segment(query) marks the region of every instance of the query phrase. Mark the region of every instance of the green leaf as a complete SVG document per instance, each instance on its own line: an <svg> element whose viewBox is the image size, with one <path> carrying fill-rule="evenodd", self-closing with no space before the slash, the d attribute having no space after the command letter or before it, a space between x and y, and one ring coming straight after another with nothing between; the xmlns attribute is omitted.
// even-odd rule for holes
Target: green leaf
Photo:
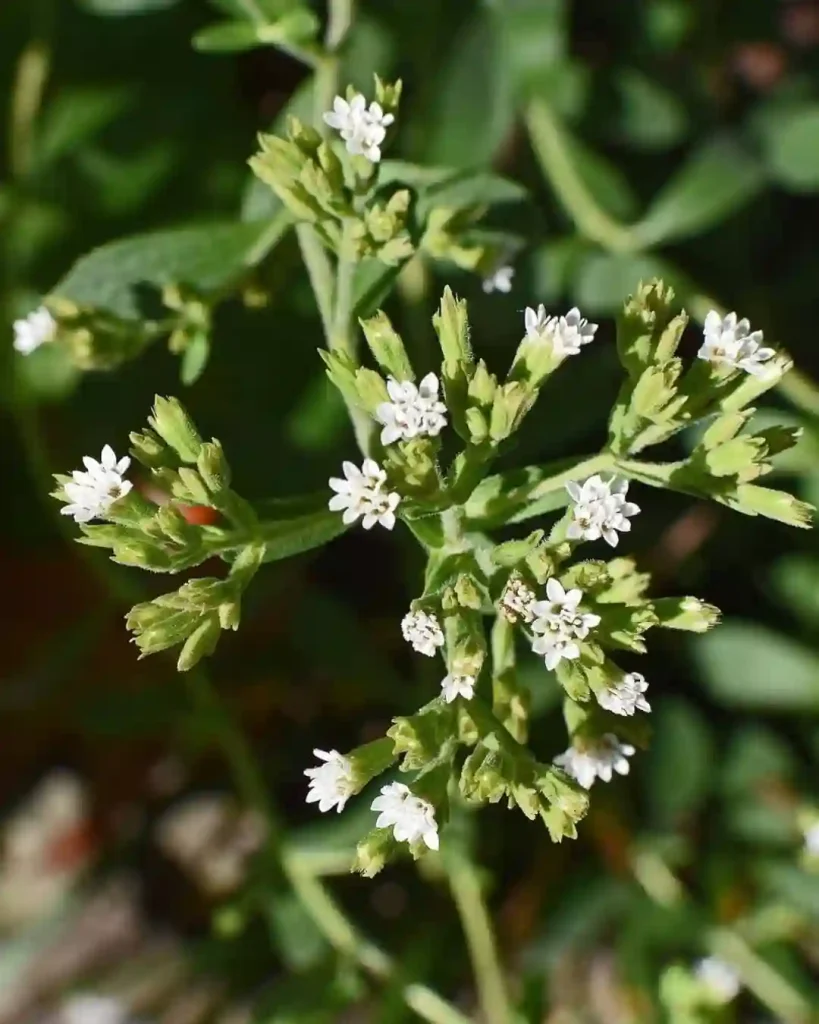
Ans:
<svg viewBox="0 0 819 1024"><path fill-rule="evenodd" d="M819 103L803 103L776 112L774 116L766 119L763 128L763 141L770 170L784 187L796 192L811 192L819 189Z"/></svg>
<svg viewBox="0 0 819 1024"><path fill-rule="evenodd" d="M673 285L674 275L672 268L653 254L613 254L594 252L581 261L574 278L573 296L576 304L582 309L591 313L609 314L620 309L623 303L633 292L637 282L660 278Z"/></svg>
<svg viewBox="0 0 819 1024"><path fill-rule="evenodd" d="M569 153L574 171L599 204L617 220L628 221L635 217L639 209L639 204L635 193L627 178L617 166L574 136L566 132L564 141Z"/></svg>
<svg viewBox="0 0 819 1024"><path fill-rule="evenodd" d="M93 14L109 16L123 16L149 13L170 8L178 4L181 0L78 0L80 7Z"/></svg>
<svg viewBox="0 0 819 1024"><path fill-rule="evenodd" d="M45 108L43 122L37 136L36 160L38 167L44 167L62 156L72 153L75 148L92 139L110 124L120 118L133 104L135 96L132 90L125 88L79 87L62 91L55 96Z"/></svg>
<svg viewBox="0 0 819 1024"><path fill-rule="evenodd" d="M613 83L619 106L618 115L612 120L611 129L615 137L628 142L633 147L648 150L666 149L679 143L686 133L688 125L688 117L682 102L670 91L639 71L627 68L616 74Z"/></svg>
<svg viewBox="0 0 819 1024"><path fill-rule="evenodd" d="M635 231L644 245L652 245L697 235L721 223L757 195L764 186L764 174L757 161L729 137L710 141L701 146L659 193Z"/></svg>
<svg viewBox="0 0 819 1024"><path fill-rule="evenodd" d="M267 227L266 223L256 222L250 224L224 223L184 228L136 236L107 244L82 257L53 290L53 296L71 300L78 304L102 308L125 318L143 318L140 291L147 287L157 290L169 284L184 284L206 294L227 286L248 266L256 244Z"/></svg>
<svg viewBox="0 0 819 1024"><path fill-rule="evenodd" d="M264 562L278 561L325 545L348 529L343 523L340 513L325 509L320 511L290 519L274 520L264 522L261 527L261 537L265 544Z"/></svg>
<svg viewBox="0 0 819 1024"><path fill-rule="evenodd" d="M511 130L514 119L514 106L510 79L503 64L498 58L499 41L490 18L480 16L462 30L457 46L450 47L451 57L438 84L435 107L424 111L422 139L425 143L425 157L428 162L456 167L473 166L490 163L499 146Z"/></svg>
<svg viewBox="0 0 819 1024"><path fill-rule="evenodd" d="M300 45L312 40L320 27L317 17L308 9L296 9L270 24L257 24L246 21L227 21L208 26L198 32L193 39L193 47L201 52L238 52L266 45Z"/></svg>
<svg viewBox="0 0 819 1024"><path fill-rule="evenodd" d="M697 638L693 646L694 657L701 669L706 686L717 700L729 706L775 711L794 712L819 709L819 655L800 643L757 623L733 621L724 624L713 633Z"/></svg>
<svg viewBox="0 0 819 1024"><path fill-rule="evenodd" d="M774 589L781 600L810 628L819 628L819 560L808 555L790 554L779 559L772 567L771 578Z"/></svg>
<svg viewBox="0 0 819 1024"><path fill-rule="evenodd" d="M671 698L663 701L652 716L655 730L646 773L647 786L655 821L660 828L673 827L680 816L696 812L708 796L713 774L714 740L707 722L699 711L685 700Z"/></svg>

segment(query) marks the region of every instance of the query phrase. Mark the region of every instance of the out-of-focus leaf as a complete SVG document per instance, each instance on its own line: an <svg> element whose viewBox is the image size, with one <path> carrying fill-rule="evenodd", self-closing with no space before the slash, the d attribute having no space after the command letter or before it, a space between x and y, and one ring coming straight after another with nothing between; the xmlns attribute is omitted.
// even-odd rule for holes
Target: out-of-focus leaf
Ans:
<svg viewBox="0 0 819 1024"><path fill-rule="evenodd" d="M207 333L201 332L196 335L188 345L183 354L181 362L181 379L183 384L190 385L200 378L207 364L210 352L210 341Z"/></svg>
<svg viewBox="0 0 819 1024"><path fill-rule="evenodd" d="M38 399L48 401L55 401L66 397L72 392L80 377L80 372L70 361L66 350L58 345L44 345L20 362L17 372L25 390Z"/></svg>
<svg viewBox="0 0 819 1024"><path fill-rule="evenodd" d="M651 245L696 235L717 225L738 210L760 192L764 184L764 174L755 158L730 139L718 139L706 143L696 151L656 197L636 231L643 244Z"/></svg>
<svg viewBox="0 0 819 1024"><path fill-rule="evenodd" d="M686 133L688 125L687 113L681 101L671 92L641 72L634 69L625 69L615 78L614 86L619 102L618 115L609 128L617 138L627 142L634 147L649 150L666 149L679 143Z"/></svg>
<svg viewBox="0 0 819 1024"><path fill-rule="evenodd" d="M713 778L714 739L705 717L694 707L682 699L666 699L659 704L653 714L654 733L645 776L654 818L660 828L672 827L680 816L696 812L707 798Z"/></svg>
<svg viewBox="0 0 819 1024"><path fill-rule="evenodd" d="M800 869L794 865L778 861L761 864L757 870L757 876L769 894L808 914L815 919L819 919L819 876Z"/></svg>
<svg viewBox="0 0 819 1024"><path fill-rule="evenodd" d="M194 36L193 46L201 52L237 52L264 45L300 45L312 40L318 31L319 23L315 13L305 8L297 8L270 24L257 24L246 21L226 21L205 27Z"/></svg>
<svg viewBox="0 0 819 1024"><path fill-rule="evenodd" d="M248 224L233 223L196 226L137 236L108 244L81 258L53 290L53 295L81 304L103 308L124 317L140 317L139 288L160 289L167 284L185 284L207 294L227 285L242 271L266 225L261 222Z"/></svg>
<svg viewBox="0 0 819 1024"><path fill-rule="evenodd" d="M146 147L137 154L126 156L114 155L101 149L98 145L83 147L77 153L76 165L97 193L98 204L111 215L121 216L131 212L160 190L173 173L179 154L178 146L172 139Z"/></svg>
<svg viewBox="0 0 819 1024"><path fill-rule="evenodd" d="M299 449L309 452L319 452L328 450L338 443L338 439L349 429L349 418L339 392L330 382L324 372L310 381L307 388L288 418L286 430L289 436Z"/></svg>
<svg viewBox="0 0 819 1024"><path fill-rule="evenodd" d="M626 221L634 220L639 208L637 198L625 175L612 163L574 136L567 135L566 142L575 172L602 207L619 220Z"/></svg>
<svg viewBox="0 0 819 1024"><path fill-rule="evenodd" d="M791 777L794 767L794 756L788 745L771 730L760 726L744 726L741 731L732 737L724 756L719 785L726 799L731 801L755 791L759 786L772 781L780 781Z"/></svg>
<svg viewBox="0 0 819 1024"><path fill-rule="evenodd" d="M790 712L819 709L819 655L804 645L757 623L731 621L709 634L697 638L692 647L695 659L701 669L705 683L715 699L730 706Z"/></svg>
<svg viewBox="0 0 819 1024"><path fill-rule="evenodd" d="M363 259L356 268L354 286L355 313L356 317L365 318L371 316L380 306L389 293L401 269L401 266L388 266L375 259Z"/></svg>
<svg viewBox="0 0 819 1024"><path fill-rule="evenodd" d="M774 589L781 600L811 628L819 628L819 560L806 554L790 554L782 557L772 566L771 579Z"/></svg>
<svg viewBox="0 0 819 1024"><path fill-rule="evenodd" d="M464 34L450 50L451 56L439 85L435 106L425 112L425 155L428 162L456 167L473 167L489 163L503 140L507 137L514 120L514 106L510 79L503 63L498 58L499 40L491 19L480 15L464 30ZM480 75L475 74L476 67L483 69Z"/></svg>
<svg viewBox="0 0 819 1024"><path fill-rule="evenodd" d="M819 189L819 103L803 103L777 111L776 115L765 119L763 126L763 142L771 171L782 186L796 192L811 192Z"/></svg>
<svg viewBox="0 0 819 1024"><path fill-rule="evenodd" d="M37 139L36 161L39 168L43 168L55 160L69 153L76 147L97 135L110 124L122 116L133 104L135 97L133 90L125 88L112 88L82 87L66 90L56 95L45 111L43 121Z"/></svg>
<svg viewBox="0 0 819 1024"><path fill-rule="evenodd" d="M534 294L548 307L569 294L571 284L579 267L585 262L590 254L590 246L585 240L577 236L556 239L542 246L533 253L531 259L531 271L534 287Z"/></svg>
<svg viewBox="0 0 819 1024"><path fill-rule="evenodd" d="M634 292L637 282L659 277L672 284L675 276L672 269L659 258L651 254L613 254L594 252L581 260L573 280L573 295L575 303L582 309L591 313L610 314L620 309L625 299Z"/></svg>
<svg viewBox="0 0 819 1024"><path fill-rule="evenodd" d="M178 4L181 0L78 0L80 6L90 13L109 16L121 16L150 13L170 8Z"/></svg>

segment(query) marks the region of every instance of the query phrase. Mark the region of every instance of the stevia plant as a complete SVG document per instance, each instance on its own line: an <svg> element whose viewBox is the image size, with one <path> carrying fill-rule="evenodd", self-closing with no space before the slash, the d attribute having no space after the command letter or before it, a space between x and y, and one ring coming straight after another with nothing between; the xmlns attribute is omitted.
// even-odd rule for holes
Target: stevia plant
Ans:
<svg viewBox="0 0 819 1024"><path fill-rule="evenodd" d="M532 819L540 817L554 840L575 836L595 782L629 772L631 758L649 742L650 684L634 665L651 627L703 632L718 622L718 610L697 597L651 599L649 578L629 557L601 558L640 522L640 486L674 490L797 526L807 526L811 509L788 494L758 484L776 454L795 444L797 431L784 427L752 428L753 402L782 378L791 363L734 314L707 316L702 345L691 361L677 355L688 320L662 281L640 284L617 321L617 351L625 374L601 452L508 472L494 470L561 364L597 344L597 327L576 310L551 316L542 305L525 310L522 339L505 378L472 352L466 304L446 289L431 327L442 353L436 371L419 378L405 344L384 312L376 312L410 259L441 260L482 275L485 292L510 290L515 240L486 230L482 207L492 203L490 188L479 203L461 198L448 179L381 159L399 110L401 87L376 80L372 100L356 92L324 97L314 127L292 118L286 134L263 135L251 168L284 208L246 262L258 261L287 229L295 230L327 338L321 357L349 412L359 446L322 493L255 505L234 490L228 460L218 440L205 440L177 398L157 398L146 428L131 435L130 457L106 447L71 476L58 476L55 495L80 528L80 543L110 550L114 562L162 573L185 573L217 557L227 565L222 575L189 579L177 590L132 607L126 622L142 655L178 648L178 669L188 672L213 651L225 629L239 629L243 595L265 563L327 544L352 526L409 529L428 560L416 598L395 627L418 656L440 659L440 688L412 715L396 717L386 735L352 751L316 750L317 766L305 768L308 802L339 812L368 784L398 766L371 802L374 828L359 843L354 867L370 876L405 849L415 857L449 846L445 825L455 805L506 802ZM183 380L193 382L206 365L214 309L223 294L240 292L252 306L255 283L245 267L207 294L185 285L185 266L161 287L162 318L149 320L126 317L58 289L36 313L16 325L15 347L24 355L47 343L60 346L80 369L113 369L162 338L181 357ZM517 678L517 653L527 645L543 661L542 686L561 686L568 741L565 750L535 751L528 742L529 692ZM732 987L716 966L704 965L668 986L669 1002L719 1004ZM698 428L696 444L685 459L648 462L643 453L690 427ZM190 506L213 511L211 522L190 522ZM290 866L291 877L307 904L316 899ZM499 541L528 519L537 530ZM300 36L291 46L314 46Z"/></svg>
<svg viewBox="0 0 819 1024"><path fill-rule="evenodd" d="M437 848L454 799L473 804L500 802L543 821L554 841L575 836L594 782L629 772L630 758L648 742L649 682L630 664L653 627L702 632L717 624L718 610L698 597L651 598L650 579L629 556L599 557L631 530L641 509L631 498L634 483L675 490L797 526L808 526L811 509L788 494L759 484L776 454L794 445L799 432L787 426L748 431L754 401L783 377L791 362L735 315L709 314L697 357L686 362L677 352L688 321L661 280L640 284L617 321L617 351L625 374L600 453L496 475L493 468L560 367L595 342L597 327L575 309L556 317L541 307L525 309L524 333L505 378L472 352L467 306L446 288L432 324L441 353L440 368L419 381L405 344L383 310L359 321L370 360L362 358L353 326L355 273L366 260L394 268L423 246L410 190L379 181L381 150L395 117L402 87L377 80L373 102L350 89L322 118L341 140L292 119L287 137L265 136L250 166L281 200L295 222L327 332L328 347L319 353L355 424L362 462L346 461L324 495L282 501L267 517L234 490L227 458L218 440L205 441L177 398L158 398L146 429L131 435L131 455L167 502L157 507L126 476L131 464L106 445L99 461L87 458L84 469L56 479L63 511L80 525L82 543L111 550L114 561L157 572L179 573L218 556L229 566L224 576L189 579L177 590L131 608L126 622L142 655L179 647L178 669L186 672L214 650L223 630L239 628L243 594L265 561L319 546L353 526L409 529L427 556L424 581L400 625L405 640L421 656L441 659L440 690L412 715L397 717L383 738L348 752L316 751L320 764L308 770L308 800L337 810L395 763L407 782L386 782L373 802L374 828L358 845L355 869L373 876L406 845L414 858ZM529 692L517 682L516 653L522 643L544 660L544 687L552 680L563 689L568 746L564 751L536 752L527 742ZM17 346L25 352L50 339L63 340L59 300L17 326ZM688 457L672 462L647 461L642 452L695 425L703 427ZM533 518L543 523L528 535L497 543L492 533ZM219 519L210 525L192 524L179 504L214 509ZM509 275L494 271L489 286L503 286ZM565 511L550 523L543 516L565 504Z"/></svg>

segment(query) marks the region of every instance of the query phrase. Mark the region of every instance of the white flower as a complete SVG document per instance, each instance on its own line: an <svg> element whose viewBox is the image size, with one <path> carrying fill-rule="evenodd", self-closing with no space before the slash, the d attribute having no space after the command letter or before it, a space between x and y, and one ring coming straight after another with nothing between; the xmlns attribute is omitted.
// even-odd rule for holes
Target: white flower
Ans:
<svg viewBox="0 0 819 1024"><path fill-rule="evenodd" d="M446 703L452 703L459 695L466 700L471 700L474 695L474 689L476 682L476 677L468 675L462 675L448 674L443 680L441 684L442 694Z"/></svg>
<svg viewBox="0 0 819 1024"><path fill-rule="evenodd" d="M382 158L380 147L386 136L386 130L394 121L393 114L385 114L379 103L373 102L367 107L365 97L356 93L349 102L340 96L336 96L333 103L333 111L324 113L323 119L331 127L339 131L349 153L353 155L362 155L371 162L376 163Z"/></svg>
<svg viewBox="0 0 819 1024"><path fill-rule="evenodd" d="M387 474L373 459L365 459L360 470L348 460L343 463L345 479L335 478L329 479L329 486L337 493L329 500L329 508L334 511L343 510L343 522L348 525L363 517L362 522L363 528L368 530L378 523L388 530L393 529L396 521L395 511L401 500L397 493L384 490Z"/></svg>
<svg viewBox="0 0 819 1024"><path fill-rule="evenodd" d="M107 444L102 450L100 462L86 456L82 459L86 470L72 472L72 481L65 484L63 490L69 502L60 510L62 514L72 516L77 523L83 523L105 516L113 503L128 494L132 488L132 483L123 477L130 465L130 458L124 457L118 460L112 448Z"/></svg>
<svg viewBox="0 0 819 1024"><path fill-rule="evenodd" d="M42 306L29 314L26 318L15 321L13 325L14 336L13 347L23 355L28 355L45 343L53 341L57 330L57 323L46 307Z"/></svg>
<svg viewBox="0 0 819 1024"><path fill-rule="evenodd" d="M590 630L600 623L600 615L582 612L578 609L584 593L579 589L565 590L560 581L553 577L546 582L547 600L535 602L531 609L535 618L531 628L536 635L532 645L532 651L543 656L547 669L552 670L563 660L574 660L580 657L580 649L576 641L587 637Z"/></svg>
<svg viewBox="0 0 819 1024"><path fill-rule="evenodd" d="M540 304L536 309L528 306L525 310L524 318L526 337L535 340L543 340L554 328L558 319L554 317L549 317L543 304Z"/></svg>
<svg viewBox="0 0 819 1024"><path fill-rule="evenodd" d="M534 615L533 607L536 602L536 595L519 576L511 576L507 583L500 600L500 610L509 622L514 623L520 618L527 623L532 622Z"/></svg>
<svg viewBox="0 0 819 1024"><path fill-rule="evenodd" d="M413 843L422 840L429 849L439 850L439 839L434 807L427 801L414 795L407 785L395 782L382 787L380 794L372 803L371 809L380 812L376 822L376 828L387 828L392 827L395 840Z"/></svg>
<svg viewBox="0 0 819 1024"><path fill-rule="evenodd" d="M322 763L316 767L305 770L304 774L310 778L308 794L306 798L307 803L319 802L319 811L323 813L330 810L335 806L338 812L342 811L349 797L354 794L355 790L351 761L335 750L325 751L315 748L313 753Z"/></svg>
<svg viewBox="0 0 819 1024"><path fill-rule="evenodd" d="M128 1013L124 1005L118 999L90 994L77 994L66 999L61 1006L60 1019L63 1024L123 1024L128 1018Z"/></svg>
<svg viewBox="0 0 819 1024"><path fill-rule="evenodd" d="M623 775L629 774L629 757L635 753L635 747L621 742L612 734L605 734L596 742L586 746L582 749L572 746L556 758L554 763L563 769L585 789L590 789L597 777L606 782L611 781L613 772Z"/></svg>
<svg viewBox="0 0 819 1024"><path fill-rule="evenodd" d="M444 635L437 617L433 614L420 610L408 612L402 620L401 626L404 639L418 652L432 658L437 648L444 645Z"/></svg>
<svg viewBox="0 0 819 1024"><path fill-rule="evenodd" d="M580 656L580 647L558 624L549 624L543 634L535 638L532 643L533 652L543 656L546 668L551 671L555 669L561 660L577 660Z"/></svg>
<svg viewBox="0 0 819 1024"><path fill-rule="evenodd" d="M628 532L632 528L628 518L641 512L639 506L626 500L629 482L612 477L607 483L598 474L589 478L581 485L573 481L566 483L566 489L574 503L572 510L572 520L567 531L568 538L593 541L603 538L612 548L618 544L618 532Z"/></svg>
<svg viewBox="0 0 819 1024"><path fill-rule="evenodd" d="M391 401L380 404L376 411L376 418L384 427L381 434L381 444L388 445L400 439L408 440L418 436L437 436L446 425L446 405L439 400L439 382L435 373L428 373L418 386L409 381L399 382L390 377L387 382L387 388Z"/></svg>
<svg viewBox="0 0 819 1024"><path fill-rule="evenodd" d="M709 988L713 994L721 1003L729 1003L739 994L741 987L741 980L738 972L730 965L715 957L706 957L697 963L694 970L695 977Z"/></svg>
<svg viewBox="0 0 819 1024"><path fill-rule="evenodd" d="M634 672L624 675L617 685L598 694L598 702L604 709L616 714L626 716L632 716L638 710L650 712L651 708L644 695L648 687L648 682L642 674Z"/></svg>
<svg viewBox="0 0 819 1024"><path fill-rule="evenodd" d="M730 313L723 318L713 309L706 317L704 324L704 341L698 353L699 358L709 361L714 365L742 369L754 376L765 376L770 369L765 364L776 355L775 349L762 347L763 331L751 331L748 319L737 320L736 312Z"/></svg>
<svg viewBox="0 0 819 1024"><path fill-rule="evenodd" d="M815 822L804 830L804 836L805 852L811 856L819 857L819 822Z"/></svg>
<svg viewBox="0 0 819 1024"><path fill-rule="evenodd" d="M555 352L562 355L574 355L579 353L582 346L591 343L599 325L589 322L581 316L579 309L574 307L566 315L553 319L552 327L555 335Z"/></svg>
<svg viewBox="0 0 819 1024"><path fill-rule="evenodd" d="M496 291L504 293L509 293L512 288L512 283L515 272L515 268L509 265L504 265L496 268L482 283L483 291L488 294Z"/></svg>

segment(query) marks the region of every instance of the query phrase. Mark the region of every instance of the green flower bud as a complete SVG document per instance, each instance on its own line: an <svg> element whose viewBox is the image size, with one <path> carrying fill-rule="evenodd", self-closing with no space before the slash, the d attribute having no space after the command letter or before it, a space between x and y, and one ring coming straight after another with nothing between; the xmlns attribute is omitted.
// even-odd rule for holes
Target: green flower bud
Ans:
<svg viewBox="0 0 819 1024"><path fill-rule="evenodd" d="M188 467L182 466L178 471L176 480L172 488L173 496L185 502L210 507L212 503L212 496L204 484L197 471Z"/></svg>
<svg viewBox="0 0 819 1024"><path fill-rule="evenodd" d="M220 442L214 439L203 444L197 460L197 468L205 485L212 495L217 496L229 489L231 480L231 473Z"/></svg>
<svg viewBox="0 0 819 1024"><path fill-rule="evenodd" d="M193 464L198 458L202 445L201 437L179 401L174 398L166 398L156 396L152 416L149 417L149 424L162 439L176 451L182 461Z"/></svg>
<svg viewBox="0 0 819 1024"><path fill-rule="evenodd" d="M491 553L492 561L498 566L510 568L515 568L534 552L543 539L545 533L541 530L536 530L524 539L508 541L495 546Z"/></svg>
<svg viewBox="0 0 819 1024"><path fill-rule="evenodd" d="M390 829L373 829L357 844L355 858L351 870L369 878L375 877L389 861L393 859L399 851L400 844L396 842Z"/></svg>
<svg viewBox="0 0 819 1024"><path fill-rule="evenodd" d="M174 452L166 446L163 442L153 431L147 429L141 432L134 432L130 434L132 456L144 466L149 469L158 469L164 467L175 468L179 465L179 460Z"/></svg>
<svg viewBox="0 0 819 1024"><path fill-rule="evenodd" d="M400 382L415 380L415 376L408 356L402 340L395 330L386 314L379 310L371 319L359 321L368 344L380 368Z"/></svg>
<svg viewBox="0 0 819 1024"><path fill-rule="evenodd" d="M701 633L709 630L718 624L722 613L716 606L706 603L695 597L682 597L680 598L661 598L652 602L652 607L660 626L671 629L690 631Z"/></svg>
<svg viewBox="0 0 819 1024"><path fill-rule="evenodd" d="M213 653L218 642L221 630L218 618L211 616L202 621L185 642L177 662L177 671L186 672L195 666L199 661Z"/></svg>
<svg viewBox="0 0 819 1024"><path fill-rule="evenodd" d="M473 358L469 338L469 327L466 301L457 299L447 285L444 291L440 308L433 318L433 324L439 339L444 359L444 375L453 378L460 374L467 378L471 377L473 366Z"/></svg>
<svg viewBox="0 0 819 1024"><path fill-rule="evenodd" d="M423 768L439 757L441 751L455 733L455 708L436 699L412 716L394 718L392 727L387 731L387 735L393 742L394 756L403 758L401 768L404 771Z"/></svg>
<svg viewBox="0 0 819 1024"><path fill-rule="evenodd" d="M383 773L394 763L396 756L393 738L386 736L355 748L347 754L352 767L352 774L357 792L364 788L370 781Z"/></svg>

